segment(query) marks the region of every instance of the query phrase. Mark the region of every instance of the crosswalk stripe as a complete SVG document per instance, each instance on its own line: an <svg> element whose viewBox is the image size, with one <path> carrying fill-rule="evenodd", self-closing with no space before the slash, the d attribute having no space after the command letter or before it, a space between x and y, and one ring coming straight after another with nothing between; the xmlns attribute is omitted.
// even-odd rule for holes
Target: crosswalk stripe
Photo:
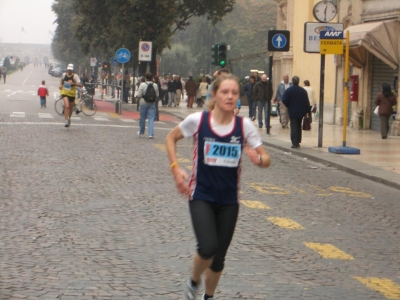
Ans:
<svg viewBox="0 0 400 300"><path fill-rule="evenodd" d="M389 279L385 278L368 277L362 278L364 277L353 277L357 280L365 285L369 288L379 292L384 295L387 299L400 299L400 285L395 284L394 282Z"/></svg>
<svg viewBox="0 0 400 300"><path fill-rule="evenodd" d="M38 113L39 118L46 118L50 119L55 118L49 113Z"/></svg>
<svg viewBox="0 0 400 300"><path fill-rule="evenodd" d="M305 230L305 228L298 223L288 218L278 217L268 217L267 220L268 220L277 226L281 227L282 228L290 229Z"/></svg>
<svg viewBox="0 0 400 300"><path fill-rule="evenodd" d="M259 201L251 200L242 200L239 202L250 208L257 209L263 209L267 210L271 209L270 207Z"/></svg>
<svg viewBox="0 0 400 300"><path fill-rule="evenodd" d="M308 242L304 242L304 245L320 254L323 258L332 259L349 260L353 260L354 258L350 255L346 253L334 246L330 244L325 244Z"/></svg>
<svg viewBox="0 0 400 300"><path fill-rule="evenodd" d="M102 117L93 117L94 120L99 121L111 121L109 119Z"/></svg>
<svg viewBox="0 0 400 300"><path fill-rule="evenodd" d="M138 121L131 119L121 119L123 118L119 119L123 122L125 122L130 123L128 122L133 123L137 122Z"/></svg>
<svg viewBox="0 0 400 300"><path fill-rule="evenodd" d="M25 118L25 112L13 112L11 115L10 113L10 117L12 117Z"/></svg>
<svg viewBox="0 0 400 300"><path fill-rule="evenodd" d="M71 116L71 120L77 121L82 119L81 118L76 116Z"/></svg>

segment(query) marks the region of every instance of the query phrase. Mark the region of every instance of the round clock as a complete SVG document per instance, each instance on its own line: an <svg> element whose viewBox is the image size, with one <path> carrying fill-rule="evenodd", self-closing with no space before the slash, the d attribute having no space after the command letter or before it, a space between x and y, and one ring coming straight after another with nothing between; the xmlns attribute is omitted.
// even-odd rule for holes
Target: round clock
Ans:
<svg viewBox="0 0 400 300"><path fill-rule="evenodd" d="M334 19L337 13L337 9L334 3L326 1L320 1L314 5L313 12L314 18L320 22L328 22Z"/></svg>

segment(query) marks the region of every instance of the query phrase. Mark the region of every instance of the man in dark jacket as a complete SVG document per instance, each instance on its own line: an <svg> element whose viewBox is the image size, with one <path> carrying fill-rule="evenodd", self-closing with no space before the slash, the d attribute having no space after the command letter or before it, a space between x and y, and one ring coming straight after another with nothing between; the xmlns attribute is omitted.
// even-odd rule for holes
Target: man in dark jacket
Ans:
<svg viewBox="0 0 400 300"><path fill-rule="evenodd" d="M253 97L253 91L255 83L255 78L252 74L249 79L249 82L244 86L243 90L245 95L247 96L249 109L249 118L253 121L255 120L256 106L256 102Z"/></svg>
<svg viewBox="0 0 400 300"><path fill-rule="evenodd" d="M264 74L261 77L261 81L257 82L254 86L253 91L253 97L257 104L258 110L258 120L259 128L262 128L263 124L262 114L263 108L264 110L265 123L267 127L269 125L266 124L270 124L269 119L270 117L269 112L269 108L271 104L272 90L271 86L267 80L267 76L268 75Z"/></svg>
<svg viewBox="0 0 400 300"><path fill-rule="evenodd" d="M195 81L194 81L192 76L189 76L189 78L187 82L186 83L185 87L188 97L188 103L187 107L192 108L193 106L194 99L196 95L197 90L197 86Z"/></svg>
<svg viewBox="0 0 400 300"><path fill-rule="evenodd" d="M290 120L291 138L292 144L292 148L296 148L300 147L302 136L302 128L301 126L303 117L308 115L310 112L310 103L308 97L307 91L303 88L299 86L299 81L300 81L298 76L294 76L292 79L293 86L288 88L284 93L282 99L283 104L288 108L288 112Z"/></svg>

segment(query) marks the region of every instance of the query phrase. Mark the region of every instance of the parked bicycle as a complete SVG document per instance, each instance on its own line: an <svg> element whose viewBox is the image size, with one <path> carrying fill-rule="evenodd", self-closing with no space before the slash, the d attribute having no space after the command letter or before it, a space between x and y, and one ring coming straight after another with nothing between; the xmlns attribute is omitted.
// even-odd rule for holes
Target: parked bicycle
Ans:
<svg viewBox="0 0 400 300"><path fill-rule="evenodd" d="M74 110L77 114L80 112L87 116L93 116L97 111L97 107L94 101L93 96L88 94L86 90L81 92L81 97L78 103L74 105ZM64 114L64 102L61 95L60 96L56 101L55 104L55 110L58 114L63 116Z"/></svg>

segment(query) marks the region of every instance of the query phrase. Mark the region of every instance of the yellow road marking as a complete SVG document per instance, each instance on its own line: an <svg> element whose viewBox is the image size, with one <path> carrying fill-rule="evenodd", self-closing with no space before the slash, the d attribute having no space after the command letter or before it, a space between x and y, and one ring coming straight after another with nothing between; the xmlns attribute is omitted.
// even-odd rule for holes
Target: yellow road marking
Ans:
<svg viewBox="0 0 400 300"><path fill-rule="evenodd" d="M167 153L166 148L164 144L154 144L155 147L165 153Z"/></svg>
<svg viewBox="0 0 400 300"><path fill-rule="evenodd" d="M292 193L288 190L284 189L272 184L262 183L249 183L250 186L260 192L266 194L288 194Z"/></svg>
<svg viewBox="0 0 400 300"><path fill-rule="evenodd" d="M332 196L332 193L330 193L326 191L323 190L317 186L311 185L310 186L310 187L315 189L316 190L321 192L315 195L319 196Z"/></svg>
<svg viewBox="0 0 400 300"><path fill-rule="evenodd" d="M340 193L346 194L346 195L355 197L366 198L371 198L371 195L366 193L354 191L352 189L344 187L336 186L331 186L329 189L335 192Z"/></svg>
<svg viewBox="0 0 400 300"><path fill-rule="evenodd" d="M298 223L288 218L276 217L268 217L267 220L268 220L274 224L282 228L292 229L305 230L305 228Z"/></svg>
<svg viewBox="0 0 400 300"><path fill-rule="evenodd" d="M292 189L300 193L306 194L306 191L303 190L293 186L290 186Z"/></svg>
<svg viewBox="0 0 400 300"><path fill-rule="evenodd" d="M109 113L110 116L114 118L120 118L120 115L116 113Z"/></svg>
<svg viewBox="0 0 400 300"><path fill-rule="evenodd" d="M360 277L353 277L365 285L369 288L379 292L389 299L400 299L400 286L394 283L394 282L389 279L385 278L365 277L366 278Z"/></svg>
<svg viewBox="0 0 400 300"><path fill-rule="evenodd" d="M241 200L240 202L246 206L250 208L259 209L264 209L269 210L270 208L270 207L266 205L259 201L247 200Z"/></svg>
<svg viewBox="0 0 400 300"><path fill-rule="evenodd" d="M303 242L306 246L320 254L323 257L329 259L351 260L355 259L350 255L330 244L323 244L317 243Z"/></svg>

